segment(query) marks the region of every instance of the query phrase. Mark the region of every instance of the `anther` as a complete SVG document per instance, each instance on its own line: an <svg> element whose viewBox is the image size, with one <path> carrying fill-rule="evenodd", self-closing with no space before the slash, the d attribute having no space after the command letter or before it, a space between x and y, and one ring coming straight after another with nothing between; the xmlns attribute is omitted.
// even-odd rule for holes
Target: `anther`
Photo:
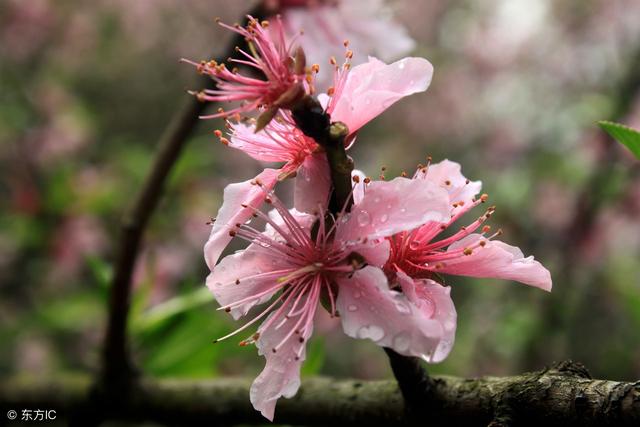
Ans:
<svg viewBox="0 0 640 427"><path fill-rule="evenodd" d="M358 175L354 175L352 178L353 182L358 183L360 182L360 177Z"/></svg>
<svg viewBox="0 0 640 427"><path fill-rule="evenodd" d="M488 199L489 196L485 193L480 196L480 201L483 203L485 203Z"/></svg>
<svg viewBox="0 0 640 427"><path fill-rule="evenodd" d="M235 284L238 285L240 284L240 280L238 279L236 279Z"/></svg>
<svg viewBox="0 0 640 427"><path fill-rule="evenodd" d="M368 177L365 177L363 181L364 181L365 184L369 184L371 181L372 180Z"/></svg>
<svg viewBox="0 0 640 427"><path fill-rule="evenodd" d="M465 256L466 254L467 256L472 254L473 252L471 248L465 248L463 252Z"/></svg>

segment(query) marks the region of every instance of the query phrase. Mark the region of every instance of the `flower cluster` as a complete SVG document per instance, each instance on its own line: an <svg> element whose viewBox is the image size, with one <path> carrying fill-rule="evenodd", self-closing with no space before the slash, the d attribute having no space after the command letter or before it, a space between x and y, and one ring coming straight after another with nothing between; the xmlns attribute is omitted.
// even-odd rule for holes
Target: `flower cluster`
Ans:
<svg viewBox="0 0 640 427"><path fill-rule="evenodd" d="M347 50L345 64L339 67L333 59L333 85L312 104L306 102L313 93L301 50L286 44L282 30L251 19L248 28L227 27L245 36L253 54L235 62L261 70L266 80L244 77L216 64L197 65L218 83L218 89L204 92L203 99L215 101L242 100L246 102L228 113L221 112L213 116L226 116L227 134L215 132L220 141L261 161L282 163L279 169L267 168L251 180L229 185L204 250L210 273L206 283L221 307L236 319L254 312L251 320L222 340L243 332L242 345L254 344L266 360L266 367L252 384L250 398L255 408L272 421L278 398L294 396L300 385L300 368L305 358L305 346L313 331L313 318L320 305L326 306L331 316L339 319L345 333L354 338L369 339L402 355L420 357L429 362L441 362L452 349L456 326L456 311L448 288L439 279L447 274L515 280L549 291L552 283L549 272L532 257L525 257L519 249L496 240L500 234L484 224L496 208L490 207L472 223L451 232L464 215L488 200L480 191L482 183L469 181L462 175L460 165L447 160L434 164L420 165L412 177L403 176L390 180L372 180L354 171L351 197L336 208L328 203L335 185L323 143L306 134L295 117L301 105L322 105L321 117L344 124L349 133L344 140L346 150L356 141L357 131L401 98L428 89L433 71L431 64L423 58L405 58L389 65L375 58L351 68L351 51ZM294 207L288 208L275 194L276 183L285 179L295 179ZM234 237L248 241L247 248L220 259L224 250ZM270 111L267 121L238 117L237 113ZM265 223L264 229L257 228L252 219Z"/></svg>

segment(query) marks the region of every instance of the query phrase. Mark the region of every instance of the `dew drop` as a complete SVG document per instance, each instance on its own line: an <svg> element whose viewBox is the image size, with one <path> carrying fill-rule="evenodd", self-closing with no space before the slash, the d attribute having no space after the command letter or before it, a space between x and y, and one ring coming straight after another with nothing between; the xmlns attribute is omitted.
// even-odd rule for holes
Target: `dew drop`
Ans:
<svg viewBox="0 0 640 427"><path fill-rule="evenodd" d="M407 304L406 302L400 300L396 300L395 303L396 309L402 314L403 314L407 315L411 313L411 309Z"/></svg>
<svg viewBox="0 0 640 427"><path fill-rule="evenodd" d="M359 299L362 295L361 292L357 291L356 291L353 296L354 296L355 299Z"/></svg>
<svg viewBox="0 0 640 427"><path fill-rule="evenodd" d="M405 63L404 61L403 61L399 63L398 68L400 69L404 69L406 64Z"/></svg>
<svg viewBox="0 0 640 427"><path fill-rule="evenodd" d="M357 311L358 309L358 307L357 306L352 304L348 306L348 311L353 312Z"/></svg>
<svg viewBox="0 0 640 427"><path fill-rule="evenodd" d="M444 324L444 329L448 331L454 329L456 325L456 322L452 320L448 319L450 320L446 320Z"/></svg>
<svg viewBox="0 0 640 427"><path fill-rule="evenodd" d="M401 213L405 213L406 212L406 208L401 208L400 211Z"/></svg>
<svg viewBox="0 0 640 427"><path fill-rule="evenodd" d="M426 297L422 299L421 304L421 308L423 312L423 314L429 318L433 318L435 314L436 308L435 304L432 299Z"/></svg>
<svg viewBox="0 0 640 427"><path fill-rule="evenodd" d="M407 351L409 349L411 341L410 338L409 334L406 332L402 332L394 337L393 341L393 345L395 350L401 352Z"/></svg>
<svg viewBox="0 0 640 427"><path fill-rule="evenodd" d="M375 202L373 203L379 203L380 201L380 197L375 197L373 201Z"/></svg>
<svg viewBox="0 0 640 427"><path fill-rule="evenodd" d="M224 285L220 282L216 282L215 284L214 282L214 287L221 287Z"/></svg>
<svg viewBox="0 0 640 427"><path fill-rule="evenodd" d="M370 224L371 218L369 213L365 211L360 211L357 216L357 223L361 226L366 226Z"/></svg>
<svg viewBox="0 0 640 427"><path fill-rule="evenodd" d="M368 326L364 326L359 329L357 333L357 337L363 339L369 338L374 341L378 341L382 339L385 335L384 330L378 326L374 325L370 325Z"/></svg>
<svg viewBox="0 0 640 427"><path fill-rule="evenodd" d="M379 222L381 223L385 223L388 219L388 215L386 214L382 214L380 217Z"/></svg>

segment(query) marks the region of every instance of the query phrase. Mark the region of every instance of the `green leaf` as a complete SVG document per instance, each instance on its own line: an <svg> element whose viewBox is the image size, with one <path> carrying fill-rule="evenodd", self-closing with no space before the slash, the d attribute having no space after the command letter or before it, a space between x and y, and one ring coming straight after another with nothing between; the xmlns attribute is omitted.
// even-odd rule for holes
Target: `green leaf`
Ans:
<svg viewBox="0 0 640 427"><path fill-rule="evenodd" d="M597 124L612 137L624 145L640 160L640 132L632 128L617 123L606 121L601 121Z"/></svg>
<svg viewBox="0 0 640 427"><path fill-rule="evenodd" d="M213 302L213 297L209 289L204 286L194 291L178 296L158 305L136 317L132 322L132 327L135 332L141 332L158 328L163 324L176 315Z"/></svg>

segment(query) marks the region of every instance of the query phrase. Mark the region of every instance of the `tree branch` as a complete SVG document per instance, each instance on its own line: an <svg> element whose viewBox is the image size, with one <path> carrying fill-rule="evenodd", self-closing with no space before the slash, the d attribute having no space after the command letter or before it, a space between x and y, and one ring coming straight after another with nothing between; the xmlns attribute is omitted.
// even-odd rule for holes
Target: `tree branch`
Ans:
<svg viewBox="0 0 640 427"><path fill-rule="evenodd" d="M640 422L640 382L630 383L590 379L582 365L564 361L550 369L509 377L487 377L468 379L434 375L432 392L428 401L422 401L431 408L422 420L412 420L405 414L403 400L395 382L385 381L368 382L322 378L305 379L296 397L279 401L275 423L316 426L327 425L350 425L389 426L419 424L432 427L505 425L528 426L637 426ZM115 420L158 422L167 425L209 425L264 424L264 419L251 407L248 397L251 379L223 379L204 381L142 379L131 387L130 400L112 408L106 418ZM0 384L0 407L2 411L41 408L56 409L59 418L67 418L87 400L90 383L88 378L46 380L10 379Z"/></svg>
<svg viewBox="0 0 640 427"><path fill-rule="evenodd" d="M112 282L110 288L108 320L102 355L103 362L102 383L114 385L113 389L118 389L117 384L128 382L133 373L133 367L129 359L126 331L130 300L132 275L144 231L159 201L169 174L176 162L187 140L207 105L198 101L196 97L190 97L177 112L162 135L158 144L158 150L149 173L146 178L141 191L137 195L130 210L122 219L120 235ZM236 54L235 47L245 42L240 35L236 35L220 57L219 63ZM258 19L264 15L261 4L249 13ZM212 79L202 78L201 85L205 87L212 87ZM127 384L121 384L125 389Z"/></svg>

